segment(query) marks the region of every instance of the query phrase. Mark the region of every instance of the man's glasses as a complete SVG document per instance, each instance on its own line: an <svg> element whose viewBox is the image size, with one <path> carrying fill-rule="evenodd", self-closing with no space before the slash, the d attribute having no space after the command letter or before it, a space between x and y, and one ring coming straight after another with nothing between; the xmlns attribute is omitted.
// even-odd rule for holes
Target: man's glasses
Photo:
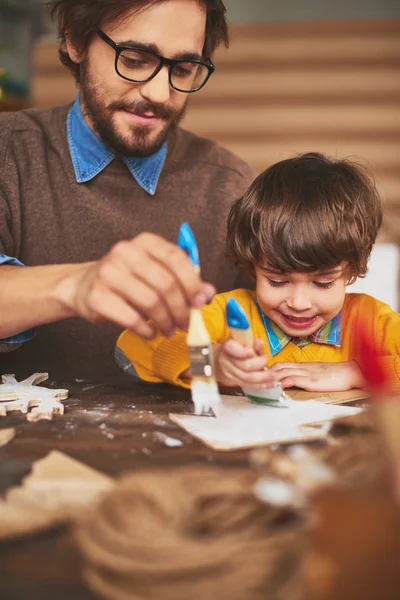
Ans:
<svg viewBox="0 0 400 600"><path fill-rule="evenodd" d="M129 81L137 83L143 83L149 81L157 75L164 65L168 65L169 69L169 82L172 88L179 92L190 93L196 92L202 88L215 70L215 67L210 59L199 60L169 59L148 50L144 50L130 46L123 46L116 43L101 30L96 30L99 37L115 50L116 54L115 63L115 69L117 74L122 78Z"/></svg>

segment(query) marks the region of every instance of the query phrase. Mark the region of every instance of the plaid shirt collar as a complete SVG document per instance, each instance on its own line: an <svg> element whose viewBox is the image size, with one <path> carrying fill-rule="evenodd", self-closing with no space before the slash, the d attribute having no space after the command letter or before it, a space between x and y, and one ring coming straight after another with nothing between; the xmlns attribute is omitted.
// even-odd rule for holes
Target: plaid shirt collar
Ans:
<svg viewBox="0 0 400 600"><path fill-rule="evenodd" d="M290 341L302 348L311 343L325 344L340 347L341 326L342 318L342 310L331 320L324 325L320 330L305 338L297 338L288 335L267 316L262 310L257 300L256 301L257 306L266 331L272 355L273 356L277 355Z"/></svg>

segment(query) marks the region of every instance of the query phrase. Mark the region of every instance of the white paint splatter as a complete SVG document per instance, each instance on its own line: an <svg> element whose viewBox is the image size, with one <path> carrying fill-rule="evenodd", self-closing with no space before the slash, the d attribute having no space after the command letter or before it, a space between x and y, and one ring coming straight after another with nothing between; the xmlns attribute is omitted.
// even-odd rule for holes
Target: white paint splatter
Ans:
<svg viewBox="0 0 400 600"><path fill-rule="evenodd" d="M155 435L156 438L165 443L166 446L171 447L178 447L183 446L183 442L174 438L170 437L165 434L160 432L156 432Z"/></svg>

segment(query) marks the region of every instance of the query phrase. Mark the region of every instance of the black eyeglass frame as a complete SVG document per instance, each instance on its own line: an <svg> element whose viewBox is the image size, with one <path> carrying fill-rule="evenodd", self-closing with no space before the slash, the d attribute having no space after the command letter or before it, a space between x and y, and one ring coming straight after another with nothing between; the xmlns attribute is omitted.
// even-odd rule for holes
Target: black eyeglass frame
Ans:
<svg viewBox="0 0 400 600"><path fill-rule="evenodd" d="M99 37L115 50L116 54L115 59L115 70L118 75L125 80L135 83L144 83L149 81L155 77L160 71L164 65L168 65L169 77L169 83L172 88L181 93L193 93L198 91L204 87L215 70L215 67L210 58L206 58L207 62L191 59L169 59L151 50L144 50L140 47L128 46L124 46L116 43L106 34L101 29L97 29L97 33ZM143 52L155 56L159 61L159 65L152 74L151 76L143 80L133 80L123 75L119 72L118 65L119 57L123 51L130 51L133 50ZM201 65L208 69L208 74L205 80L198 88L191 90L182 90L176 87L172 82L172 71L177 64L189 62Z"/></svg>

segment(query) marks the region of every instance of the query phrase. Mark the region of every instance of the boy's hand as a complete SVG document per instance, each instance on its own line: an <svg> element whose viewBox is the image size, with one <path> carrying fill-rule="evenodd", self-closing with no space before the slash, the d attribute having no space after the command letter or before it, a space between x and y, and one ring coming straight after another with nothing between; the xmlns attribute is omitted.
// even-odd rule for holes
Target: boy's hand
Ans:
<svg viewBox="0 0 400 600"><path fill-rule="evenodd" d="M255 339L254 349L247 348L234 340L230 339L222 344L218 344L214 345L214 362L216 379L221 385L225 385L230 387L237 386L255 387L268 389L274 385L275 379L266 367L267 359L266 355L262 354L263 348L263 342L259 339Z"/></svg>
<svg viewBox="0 0 400 600"><path fill-rule="evenodd" d="M271 374L281 383L282 388L295 387L301 388L308 391L345 391L350 389L363 387L365 383L361 372L355 360L346 362L332 363L319 362L299 363L276 363L270 369Z"/></svg>

